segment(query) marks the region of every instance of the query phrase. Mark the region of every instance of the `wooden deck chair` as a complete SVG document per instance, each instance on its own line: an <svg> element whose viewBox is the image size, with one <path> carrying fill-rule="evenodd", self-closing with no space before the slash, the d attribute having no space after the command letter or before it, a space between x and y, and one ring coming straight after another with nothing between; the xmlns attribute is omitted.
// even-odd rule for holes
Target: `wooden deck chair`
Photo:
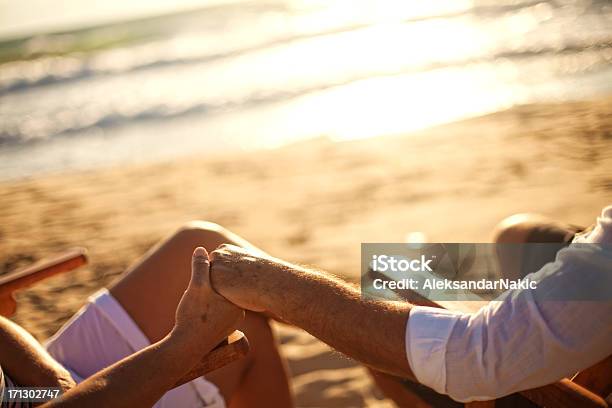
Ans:
<svg viewBox="0 0 612 408"><path fill-rule="evenodd" d="M75 269L86 264L87 260L86 250L82 248L74 248L54 257L50 258L13 272L0 276L0 315L7 316L14 314L17 306L13 292L26 288L43 279ZM245 356L249 350L249 344L245 335L239 331L235 331L217 346L198 363L193 369L177 382L177 387L198 377L222 367Z"/></svg>
<svg viewBox="0 0 612 408"><path fill-rule="evenodd" d="M543 407L566 408L608 408L612 406L605 400L612 394L612 355L588 369L583 370L571 379L565 378L555 383L533 389L521 391L520 394L537 405ZM414 304L425 306L441 308L469 313L474 313L489 302L487 301L434 301L424 297L418 293L410 290L396 291L402 298ZM496 407L496 400L490 401L481 401L466 403L466 408L492 408Z"/></svg>

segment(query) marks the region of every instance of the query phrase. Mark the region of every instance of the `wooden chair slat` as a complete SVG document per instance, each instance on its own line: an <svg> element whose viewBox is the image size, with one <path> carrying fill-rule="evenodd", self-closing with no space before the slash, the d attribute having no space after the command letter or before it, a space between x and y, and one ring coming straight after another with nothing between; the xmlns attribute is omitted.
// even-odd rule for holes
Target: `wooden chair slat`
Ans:
<svg viewBox="0 0 612 408"><path fill-rule="evenodd" d="M191 370L186 374L176 383L175 387L179 386L192 380L222 367L247 355L250 349L249 343L245 335L241 332L236 330L221 343L210 352Z"/></svg>
<svg viewBox="0 0 612 408"><path fill-rule="evenodd" d="M580 372L571 381L584 387L600 396L606 397L612 393L612 355L591 367Z"/></svg>
<svg viewBox="0 0 612 408"><path fill-rule="evenodd" d="M0 276L0 297L10 294L17 290L28 287L37 282L60 273L66 272L74 269L86 264L87 260L86 250L82 248L74 248L57 256L42 261L35 264L7 274Z"/></svg>
<svg viewBox="0 0 612 408"><path fill-rule="evenodd" d="M581 386L567 379L563 379L555 383L546 386L523 391L520 393L533 402L544 407L573 408L577 407L590 408L607 408L608 404L604 399Z"/></svg>

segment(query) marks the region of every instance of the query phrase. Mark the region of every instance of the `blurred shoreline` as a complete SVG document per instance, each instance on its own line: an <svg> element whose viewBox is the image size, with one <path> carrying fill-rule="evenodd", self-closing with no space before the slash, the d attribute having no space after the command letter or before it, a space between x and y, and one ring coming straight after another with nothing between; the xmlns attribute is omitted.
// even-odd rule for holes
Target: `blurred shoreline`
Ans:
<svg viewBox="0 0 612 408"><path fill-rule="evenodd" d="M259 2L200 2L203 8L74 30L68 30L0 43L0 95L0 179L17 179L52 172L171 160L199 152L268 149L322 136L339 141L400 134L527 104L586 100L612 94L612 9L606 1L575 0L561 3L524 1L387 3L368 0L349 6L340 0L305 5L300 0L274 0Z"/></svg>

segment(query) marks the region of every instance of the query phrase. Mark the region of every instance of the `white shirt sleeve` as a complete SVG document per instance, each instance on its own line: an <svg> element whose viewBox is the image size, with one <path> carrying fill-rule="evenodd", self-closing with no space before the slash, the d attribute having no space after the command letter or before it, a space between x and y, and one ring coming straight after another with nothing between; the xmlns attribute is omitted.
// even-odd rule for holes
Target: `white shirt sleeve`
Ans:
<svg viewBox="0 0 612 408"><path fill-rule="evenodd" d="M410 366L417 379L439 393L446 393L445 387L446 383L446 347L455 323L459 320L460 313L437 308L415 306L410 310L408 325L406 332L406 350Z"/></svg>
<svg viewBox="0 0 612 408"><path fill-rule="evenodd" d="M539 283L537 289L505 292L503 300L490 304L474 314L464 314L426 307L415 307L411 310L406 330L406 350L409 363L418 381L459 401L485 400L497 398L515 392L548 384L598 362L612 353L612 295L612 252L609 244L612 243L612 206L605 209L596 226L589 236L580 238L582 243L605 243L605 246L573 245L560 251L555 262L547 265L533 275ZM571 299L574 293L589 293L593 301L571 301L550 299Z"/></svg>

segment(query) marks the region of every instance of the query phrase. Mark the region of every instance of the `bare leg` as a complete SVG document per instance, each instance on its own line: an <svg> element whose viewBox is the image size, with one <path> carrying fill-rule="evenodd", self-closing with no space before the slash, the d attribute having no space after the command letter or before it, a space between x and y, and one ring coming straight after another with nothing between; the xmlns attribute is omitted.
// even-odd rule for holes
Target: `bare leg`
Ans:
<svg viewBox="0 0 612 408"><path fill-rule="evenodd" d="M110 292L119 302L134 320L151 342L157 341L169 333L174 324L176 306L189 281L191 254L195 247L202 246L211 251L223 243L229 243L250 248L255 248L245 240L215 224L206 222L192 222L182 228L176 233L150 250L147 254L125 273L114 286L110 288ZM207 376L209 380L216 384L231 408L245 406L254 407L287 407L293 404L284 362L278 351L276 342L266 317L253 313L247 313L244 323L238 328L246 334L249 339L252 351L247 358L233 363Z"/></svg>
<svg viewBox="0 0 612 408"><path fill-rule="evenodd" d="M573 237L581 228L556 222L535 214L516 214L501 221L495 229L493 236L493 242L497 244L496 249L497 258L500 268L501 275L510 279L521 279L527 274L538 270L547 263L554 261L557 252L569 243ZM534 245L539 243L544 245Z"/></svg>

